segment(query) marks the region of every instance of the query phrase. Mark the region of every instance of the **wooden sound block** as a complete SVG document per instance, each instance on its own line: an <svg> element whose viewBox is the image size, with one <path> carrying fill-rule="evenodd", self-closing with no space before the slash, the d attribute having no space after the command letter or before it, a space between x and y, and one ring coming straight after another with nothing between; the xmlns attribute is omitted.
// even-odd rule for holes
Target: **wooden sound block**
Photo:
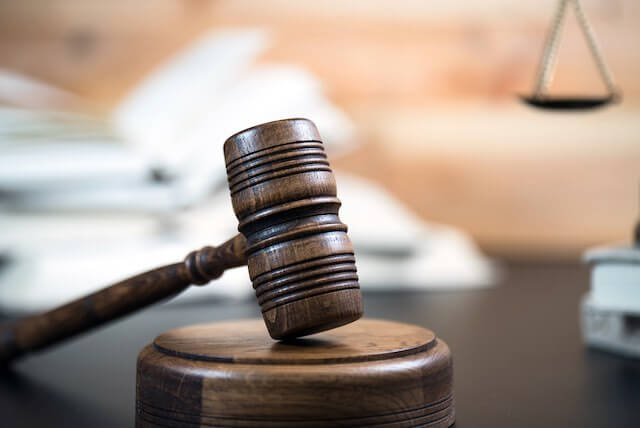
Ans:
<svg viewBox="0 0 640 428"><path fill-rule="evenodd" d="M307 338L286 342L276 342L269 338L261 319L196 325L172 330L159 336L139 354L137 370L136 427L324 427L347 426L421 427L440 428L454 424L455 415L452 385L452 358L448 347L429 330L416 326L388 321L364 319L348 325Z"/></svg>

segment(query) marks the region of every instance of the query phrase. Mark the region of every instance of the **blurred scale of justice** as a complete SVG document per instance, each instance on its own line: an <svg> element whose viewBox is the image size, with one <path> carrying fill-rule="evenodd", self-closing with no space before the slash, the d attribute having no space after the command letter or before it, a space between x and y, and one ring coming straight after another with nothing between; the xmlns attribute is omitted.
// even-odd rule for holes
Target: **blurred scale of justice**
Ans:
<svg viewBox="0 0 640 428"><path fill-rule="evenodd" d="M591 26L582 7L580 0L559 0L557 10L552 22L545 44L537 75L533 95L522 97L523 101L535 108L550 110L586 110L606 106L614 102L620 102L622 96L604 59ZM640 219L634 230L631 246L598 247L587 250L584 255L584 260L592 266L590 292L585 295L581 303L581 321L583 340L587 345L624 356L640 358ZM603 96L558 97L548 96L547 91L553 79L553 73L556 61L556 54L567 9L572 4L580 28L591 53L600 76L606 87L607 94Z"/></svg>

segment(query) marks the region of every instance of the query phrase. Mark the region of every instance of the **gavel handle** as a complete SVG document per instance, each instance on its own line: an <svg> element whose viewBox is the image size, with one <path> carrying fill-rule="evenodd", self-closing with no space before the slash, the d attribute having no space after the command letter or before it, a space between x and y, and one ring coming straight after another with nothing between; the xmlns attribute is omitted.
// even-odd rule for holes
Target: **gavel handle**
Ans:
<svg viewBox="0 0 640 428"><path fill-rule="evenodd" d="M205 247L188 255L183 262L160 267L124 280L94 293L54 309L48 312L0 325L0 366L23 355L55 344L73 336L179 293L192 284L205 284L211 280L219 277L226 269L246 264L245 248L246 244L245 238L240 234L217 247Z"/></svg>

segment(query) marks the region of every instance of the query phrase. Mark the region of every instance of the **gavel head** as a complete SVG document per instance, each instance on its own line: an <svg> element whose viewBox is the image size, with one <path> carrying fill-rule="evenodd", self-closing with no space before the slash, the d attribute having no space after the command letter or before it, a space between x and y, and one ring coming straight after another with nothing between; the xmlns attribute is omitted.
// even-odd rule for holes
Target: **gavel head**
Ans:
<svg viewBox="0 0 640 428"><path fill-rule="evenodd" d="M346 227L338 217L340 202L336 195L336 183L315 125L307 119L288 119L259 125L234 134L223 144L229 185L234 211L239 221L239 230L247 240L247 262L250 276L270 335L276 339L299 337L347 324L361 317L363 309L353 250Z"/></svg>

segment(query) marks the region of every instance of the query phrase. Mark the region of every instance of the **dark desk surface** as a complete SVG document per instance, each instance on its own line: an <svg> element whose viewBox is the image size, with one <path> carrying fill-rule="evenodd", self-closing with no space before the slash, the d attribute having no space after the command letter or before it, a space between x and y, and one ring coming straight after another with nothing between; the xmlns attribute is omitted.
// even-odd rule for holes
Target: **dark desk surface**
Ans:
<svg viewBox="0 0 640 428"><path fill-rule="evenodd" d="M429 327L447 342L453 350L457 419L456 427L640 427L640 361L628 360L601 352L585 350L580 339L578 311L579 300L588 287L588 270L578 265L512 265L507 267L503 285L491 289L459 292L365 294L365 309L368 317L398 320ZM138 351L159 333L177 326L214 320L224 320L259 316L258 305L251 301L237 304L212 303L195 306L168 306L153 308L73 341L47 353L33 356L15 365L13 372L0 375L0 424L4 427L133 427L135 388L135 362Z"/></svg>

